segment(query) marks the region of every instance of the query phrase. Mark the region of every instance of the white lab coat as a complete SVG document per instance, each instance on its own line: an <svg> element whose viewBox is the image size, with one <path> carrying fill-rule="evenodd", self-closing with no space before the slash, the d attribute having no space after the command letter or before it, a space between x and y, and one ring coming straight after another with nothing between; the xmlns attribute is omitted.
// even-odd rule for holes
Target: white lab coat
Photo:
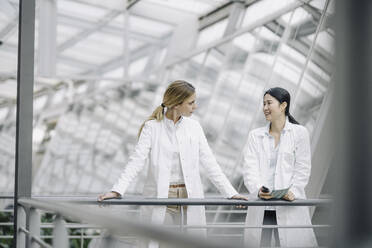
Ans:
<svg viewBox="0 0 372 248"><path fill-rule="evenodd" d="M128 162L117 183L113 186L112 190L123 195L131 182L143 168L149 157L149 168L143 194L145 197L168 198L169 182L172 158L167 151L167 146L169 146L169 140L166 134L166 124L164 120L161 121L151 120L146 122L134 151L131 155ZM200 176L199 165L204 166L208 177L221 193L226 197L231 197L237 193L221 170L208 144L201 126L197 121L183 116L176 131L176 133L182 169L187 192L189 198L204 198L203 187ZM188 206L187 211L187 225L206 225L205 206ZM162 224L165 218L166 206L155 206L153 207L145 207L146 211L140 211L144 219L150 219L152 223ZM158 246L155 243L154 247Z"/></svg>
<svg viewBox="0 0 372 248"><path fill-rule="evenodd" d="M291 186L290 190L294 193L296 199L306 199L305 191L304 189L308 182L311 170L311 155L309 135L307 129L303 126L290 123L287 118L286 123L281 135L275 174L275 189L282 189ZM270 152L269 134L269 125L256 129L250 132L247 144L245 149L243 174L245 184L251 194L256 196L260 187L266 184L262 176L264 172L262 168L268 168ZM295 247L301 247L305 246L310 247L317 246L317 242L313 229L291 229L279 228L279 237L281 246ZM311 221L308 207L286 206L277 206L276 209L278 225L310 225ZM248 207L246 219L246 224L259 226L262 225L265 207ZM246 246L251 246L258 247L260 244L262 229L246 229L244 238Z"/></svg>

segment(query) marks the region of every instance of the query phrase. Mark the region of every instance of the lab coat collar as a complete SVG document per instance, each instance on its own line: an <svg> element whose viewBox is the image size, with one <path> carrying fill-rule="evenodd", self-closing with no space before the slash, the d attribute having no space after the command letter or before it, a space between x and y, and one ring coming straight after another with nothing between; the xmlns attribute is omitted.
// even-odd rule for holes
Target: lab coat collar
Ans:
<svg viewBox="0 0 372 248"><path fill-rule="evenodd" d="M284 132L292 130L292 126L293 124L289 122L289 120L287 116L286 119L285 125L282 131L284 131ZM270 125L271 123L269 122L265 127L264 131L262 135L266 135L269 136Z"/></svg>
<svg viewBox="0 0 372 248"><path fill-rule="evenodd" d="M166 126L170 128L172 128L180 126L180 125L183 121L183 116L181 116L179 120L174 124L173 120L169 119L164 115L164 119L163 117Z"/></svg>

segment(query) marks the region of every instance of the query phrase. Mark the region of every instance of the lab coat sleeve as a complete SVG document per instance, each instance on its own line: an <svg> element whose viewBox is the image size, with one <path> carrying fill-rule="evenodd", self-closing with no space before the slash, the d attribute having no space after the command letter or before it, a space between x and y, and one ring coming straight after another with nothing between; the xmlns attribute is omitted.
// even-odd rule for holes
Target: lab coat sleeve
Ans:
<svg viewBox="0 0 372 248"><path fill-rule="evenodd" d="M311 155L310 140L308 132L305 127L301 127L301 129L296 130L295 136L295 160L294 171L292 179L292 185L291 189L290 189L297 199L304 197L304 188L308 183L311 171Z"/></svg>
<svg viewBox="0 0 372 248"><path fill-rule="evenodd" d="M216 186L220 193L226 197L230 198L238 193L231 184L230 182L222 171L216 160L214 155L211 150L208 143L203 130L199 123L198 125L199 141L199 160L201 165L206 169L207 175L211 182Z"/></svg>
<svg viewBox="0 0 372 248"><path fill-rule="evenodd" d="M255 141L254 137L253 132L249 132L248 140L246 146L244 150L243 161L243 173L244 183L251 195L257 195L259 190L263 185L262 185L259 167L259 154L258 147Z"/></svg>
<svg viewBox="0 0 372 248"><path fill-rule="evenodd" d="M112 191L116 192L122 195L124 194L131 182L138 174L143 168L151 148L151 127L147 121L143 128L138 141L133 152L132 152L126 165L118 180L112 188Z"/></svg>

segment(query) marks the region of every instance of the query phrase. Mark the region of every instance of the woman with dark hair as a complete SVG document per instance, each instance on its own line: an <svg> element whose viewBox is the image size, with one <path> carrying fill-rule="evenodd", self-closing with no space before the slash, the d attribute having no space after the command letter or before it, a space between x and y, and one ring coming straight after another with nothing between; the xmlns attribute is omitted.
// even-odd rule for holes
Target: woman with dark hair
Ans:
<svg viewBox="0 0 372 248"><path fill-rule="evenodd" d="M311 156L309 135L307 129L296 121L290 113L290 94L283 88L276 87L265 91L263 99L263 112L268 123L266 126L252 130L249 135L244 155L244 166L243 170L244 182L250 193L267 200L272 198L271 190L276 190L289 188L288 193L283 196L284 200L292 201L296 199L306 199L305 191L304 189L308 182L311 170ZM245 229L245 242L247 246L272 246L275 241L275 246L296 247L311 247L318 246L313 230L309 228L288 228L268 229ZM259 207L251 206L247 211L246 224L256 226L277 224L281 226L292 225L311 225L311 221L308 207L287 206L267 207Z"/></svg>

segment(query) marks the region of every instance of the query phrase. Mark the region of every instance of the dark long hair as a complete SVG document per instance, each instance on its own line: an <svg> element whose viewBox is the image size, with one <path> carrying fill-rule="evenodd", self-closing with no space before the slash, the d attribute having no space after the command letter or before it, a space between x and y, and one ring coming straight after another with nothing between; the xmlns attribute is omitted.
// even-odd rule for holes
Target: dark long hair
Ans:
<svg viewBox="0 0 372 248"><path fill-rule="evenodd" d="M290 107L290 95L288 91L283 88L278 87L274 87L267 90L264 94L264 97L267 93L268 94L276 99L281 103L286 102L287 104L287 106L285 110L285 115L288 116L289 122L295 124L299 124L290 113L289 111Z"/></svg>

